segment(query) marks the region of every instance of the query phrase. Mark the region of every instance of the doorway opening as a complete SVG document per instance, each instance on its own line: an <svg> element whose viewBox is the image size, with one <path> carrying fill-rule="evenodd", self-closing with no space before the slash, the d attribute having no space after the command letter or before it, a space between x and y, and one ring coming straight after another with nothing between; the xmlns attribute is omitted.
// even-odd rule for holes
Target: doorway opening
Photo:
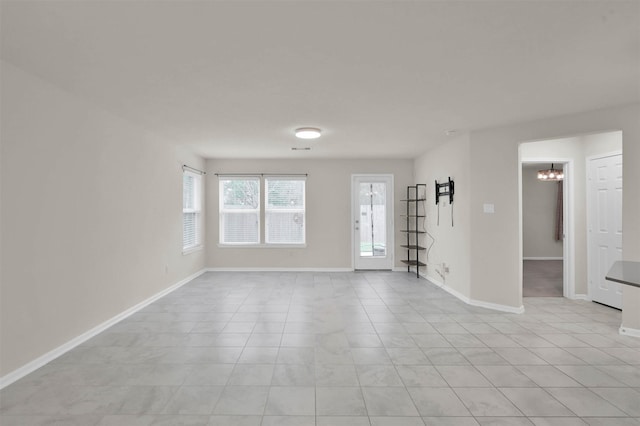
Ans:
<svg viewBox="0 0 640 426"><path fill-rule="evenodd" d="M521 177L523 248L522 267L523 297L563 297L565 290L565 227L568 218L565 216L567 200L565 200L565 186L569 178L569 160L554 158L553 162L531 161L522 161ZM550 179L544 172L552 169ZM557 180L560 175L563 179Z"/></svg>

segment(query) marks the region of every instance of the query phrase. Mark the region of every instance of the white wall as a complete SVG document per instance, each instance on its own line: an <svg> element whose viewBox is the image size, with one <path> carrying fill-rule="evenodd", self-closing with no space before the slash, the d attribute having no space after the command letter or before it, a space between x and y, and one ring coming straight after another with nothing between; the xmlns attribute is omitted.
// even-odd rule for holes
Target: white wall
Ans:
<svg viewBox="0 0 640 426"><path fill-rule="evenodd" d="M579 137L584 148L584 154L585 158L597 155L608 154L614 152L620 152L623 148L623 136L621 131L614 131L611 132L583 135Z"/></svg>
<svg viewBox="0 0 640 426"><path fill-rule="evenodd" d="M520 306L522 302L522 269L520 260L522 255L522 242L519 234L518 177L519 170L518 149L520 143L527 141L551 139L570 135L605 132L611 130L621 130L623 137L624 166L623 241L623 257L627 260L640 260L640 186L631 184L640 180L640 104L634 104L508 126L471 132L471 162L471 298L512 306ZM624 286L623 295L623 323L628 327L640 330L640 289ZM496 204L495 214L484 214L481 206L489 200ZM493 166L500 163L499 169Z"/></svg>
<svg viewBox="0 0 640 426"><path fill-rule="evenodd" d="M181 165L186 162L196 167L204 167L203 160L178 150L174 146L117 117L7 63L2 61L1 170L2 197L1 226L1 358L0 377L7 374L203 268L204 251L182 256L182 178Z"/></svg>
<svg viewBox="0 0 640 426"><path fill-rule="evenodd" d="M534 165L524 165L522 171L522 200L523 222L523 258L563 258L563 244L562 240L557 241L555 237L556 217L558 189L558 182L541 182L537 177L538 169L548 169L551 164L538 164ZM561 170L563 164L555 164L554 168Z"/></svg>
<svg viewBox="0 0 640 426"><path fill-rule="evenodd" d="M468 135L462 135L445 144L439 146L419 157L414 161L416 183L427 183L427 218L426 223L428 232L434 237L435 241L429 253L427 276L433 282L443 284L466 297L470 295L470 217L469 213L470 189L470 174L469 139ZM449 176L455 183L455 190L453 207L454 225L451 227L451 213L452 207L448 202L448 197L441 201L440 210L440 224L436 225L438 208L435 204L435 180L442 182L446 181ZM436 270L443 272L441 265L444 261L449 267L449 273L444 275L444 280ZM427 237L423 241L423 245L428 245L433 241Z"/></svg>
<svg viewBox="0 0 640 426"><path fill-rule="evenodd" d="M351 174L394 174L394 193L396 266L401 266L399 247L402 235L399 231L399 217L405 206L399 201L405 194L407 185L413 184L413 160L234 160L212 159L207 161L207 185L206 198L208 231L206 240L207 246L207 267L216 268L352 268L352 260L351 179ZM303 248L241 248L219 247L218 212L219 208L218 180L214 173L307 173L306 192L306 218L307 246Z"/></svg>

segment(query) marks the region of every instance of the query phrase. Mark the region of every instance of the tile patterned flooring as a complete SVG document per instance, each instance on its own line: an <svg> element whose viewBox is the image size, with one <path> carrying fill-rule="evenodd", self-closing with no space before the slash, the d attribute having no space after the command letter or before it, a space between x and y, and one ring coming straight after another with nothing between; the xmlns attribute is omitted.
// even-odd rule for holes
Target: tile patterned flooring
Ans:
<svg viewBox="0 0 640 426"><path fill-rule="evenodd" d="M640 425L640 339L617 335L621 312L592 303L555 298L526 298L524 315L506 314L466 305L430 283L404 272L350 273L206 273L0 392L0 422L3 426L26 425L136 426L159 425L260 426L305 426L524 425L553 426Z"/></svg>

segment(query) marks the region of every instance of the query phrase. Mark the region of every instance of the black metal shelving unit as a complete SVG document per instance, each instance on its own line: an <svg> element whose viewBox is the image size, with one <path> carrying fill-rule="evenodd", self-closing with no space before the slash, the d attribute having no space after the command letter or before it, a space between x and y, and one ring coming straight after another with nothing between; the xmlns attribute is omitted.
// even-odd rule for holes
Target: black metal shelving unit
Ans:
<svg viewBox="0 0 640 426"><path fill-rule="evenodd" d="M402 215L406 220L406 228L400 231L406 234L406 244L399 246L407 250L406 257L402 262L407 265L407 272L411 272L411 267L414 266L416 270L416 276L420 277L420 266L426 266L426 263L420 261L420 252L426 250L426 247L421 246L419 235L427 233L419 230L419 220L426 217L426 212L420 210L420 202L424 202L426 198L421 198L419 188L423 187L424 189L422 197L426 196L426 184L418 184L411 186L407 186L406 199L400 201L406 202L406 214Z"/></svg>

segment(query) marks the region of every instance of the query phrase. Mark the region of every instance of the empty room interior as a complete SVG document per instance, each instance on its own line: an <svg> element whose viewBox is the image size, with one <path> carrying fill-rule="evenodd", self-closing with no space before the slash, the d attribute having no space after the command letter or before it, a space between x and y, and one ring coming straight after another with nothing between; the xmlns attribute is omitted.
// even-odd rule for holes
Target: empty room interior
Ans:
<svg viewBox="0 0 640 426"><path fill-rule="evenodd" d="M640 45L640 1L334 1L0 1L0 234L0 424L105 426L192 425L215 426L640 425Z"/></svg>

